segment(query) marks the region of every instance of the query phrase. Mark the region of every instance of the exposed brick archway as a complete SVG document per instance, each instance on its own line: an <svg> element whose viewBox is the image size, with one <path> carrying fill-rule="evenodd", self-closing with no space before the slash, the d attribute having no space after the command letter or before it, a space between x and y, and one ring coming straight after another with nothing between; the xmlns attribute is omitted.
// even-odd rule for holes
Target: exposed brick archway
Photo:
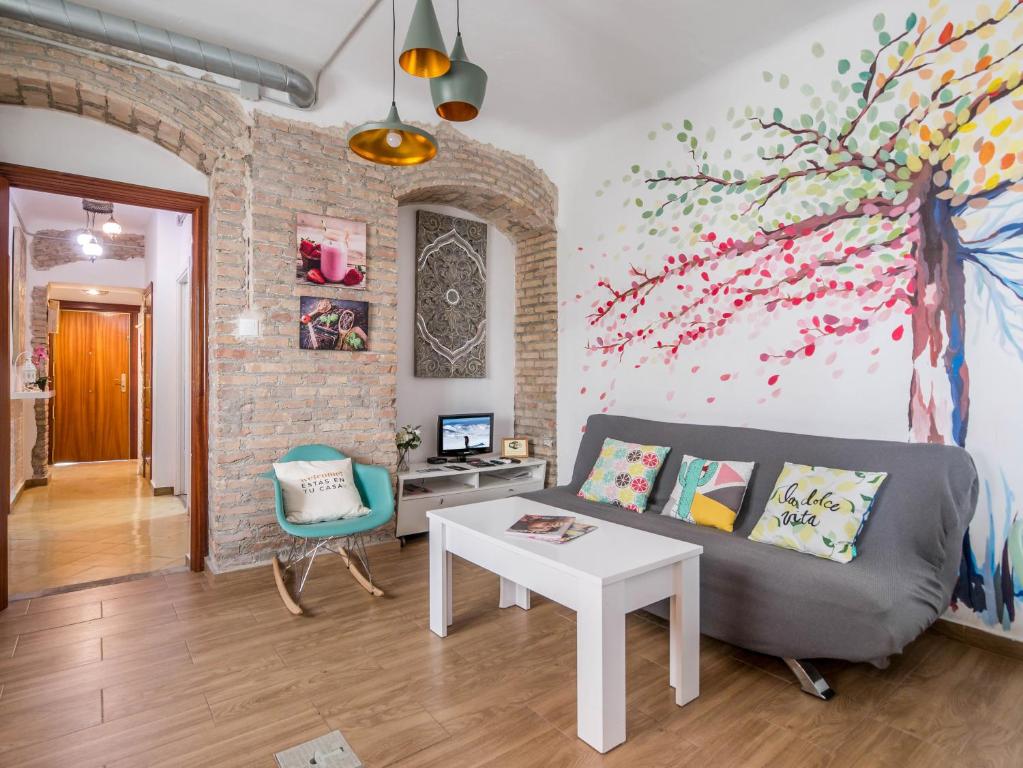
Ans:
<svg viewBox="0 0 1023 768"><path fill-rule="evenodd" d="M442 148L439 157L421 170L396 172L394 195L398 204L430 203L454 206L486 220L509 237L516 245L516 305L515 309L516 369L514 432L532 438L535 455L548 460L548 479L556 478L557 279L556 258L556 229L557 201L556 190L544 173L528 160L472 141L446 124L437 132Z"/></svg>
<svg viewBox="0 0 1023 768"><path fill-rule="evenodd" d="M0 36L0 103L14 104L59 110L98 120L146 138L177 155L190 165L208 176L212 173L217 160L237 145L248 124L247 116L236 99L215 88L198 87L139 68L118 65L23 39ZM108 54L112 53L145 61L144 57L99 44L5 19L5 27Z"/></svg>
<svg viewBox="0 0 1023 768"><path fill-rule="evenodd" d="M396 400L397 207L415 201L452 204L491 222L517 245L515 430L534 439L536 454L551 461L549 477L554 477L557 306L556 297L556 189L543 172L526 159L473 140L446 125L436 128L442 153L428 165L410 169L385 169L352 156L344 143L345 127L322 127L259 112L247 113L235 98L219 90L0 34L0 103L53 109L83 115L150 139L210 177L210 211L208 296L209 446L209 558L216 569L263 562L286 543L275 521L270 485L258 475L289 448L307 442L330 442L360 461L394 467ZM300 211L366 221L369 263L366 290L297 286L294 279L294 225ZM371 348L364 353L318 353L297 349L297 313L299 295L339 296L371 302ZM249 307L263 320L259 338L239 338L235 333L236 317ZM38 36L72 41L54 33L12 23ZM106 52L105 46L73 40L78 45Z"/></svg>

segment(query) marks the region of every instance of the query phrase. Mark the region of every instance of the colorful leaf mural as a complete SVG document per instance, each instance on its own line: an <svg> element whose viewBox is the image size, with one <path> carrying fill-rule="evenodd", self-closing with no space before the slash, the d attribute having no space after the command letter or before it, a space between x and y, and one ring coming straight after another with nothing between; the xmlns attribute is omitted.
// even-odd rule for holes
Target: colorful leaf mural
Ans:
<svg viewBox="0 0 1023 768"><path fill-rule="evenodd" d="M625 203L639 215L644 236L664 240L671 249L661 257L634 260L624 278L612 273L597 277L589 316L591 353L617 361L637 350L641 366L659 361L673 366L691 347L710 345L751 313L777 326L791 317L790 344L753 350L765 366L762 386L774 391L785 385L787 367L823 353L829 366L837 359L831 348L847 337L865 338L878 326L886 328L885 343L902 346L913 363L907 396L908 434L912 440L966 445L970 418L971 382L965 305L968 285L974 286L1009 354L1023 354L1023 7L1007 0L996 5L932 2L927 10L894 19L878 13L871 22L875 45L836 61L830 87L823 93L809 83L799 88L802 109L751 106L729 111L730 128L755 149L753 162L735 160L730 149L715 152L715 131L699 129L691 118L683 120L676 134L678 156L661 168L646 169L635 163L623 181L643 184ZM980 566L967 536L960 582L954 600L1007 627L1015 617L1015 602L1023 598L1023 532L1017 519L996 551L986 553ZM789 76L764 71L762 80L773 87L790 88ZM811 54L821 60L828 51L816 42ZM1006 490L1009 521L1015 520L1011 494ZM988 550L996 545L993 527Z"/></svg>

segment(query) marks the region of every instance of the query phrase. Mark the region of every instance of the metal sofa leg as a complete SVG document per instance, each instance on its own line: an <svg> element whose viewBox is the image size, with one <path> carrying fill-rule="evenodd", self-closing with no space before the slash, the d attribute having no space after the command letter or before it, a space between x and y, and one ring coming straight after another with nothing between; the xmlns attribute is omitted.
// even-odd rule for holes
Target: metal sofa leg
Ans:
<svg viewBox="0 0 1023 768"><path fill-rule="evenodd" d="M808 661L789 658L783 660L797 679L803 691L815 697L826 701L831 699L835 696L835 692L812 663Z"/></svg>

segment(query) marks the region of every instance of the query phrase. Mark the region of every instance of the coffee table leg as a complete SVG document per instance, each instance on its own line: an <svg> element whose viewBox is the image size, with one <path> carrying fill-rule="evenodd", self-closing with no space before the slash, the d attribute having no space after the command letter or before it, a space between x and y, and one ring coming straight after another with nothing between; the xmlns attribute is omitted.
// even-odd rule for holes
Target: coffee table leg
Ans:
<svg viewBox="0 0 1023 768"><path fill-rule="evenodd" d="M577 731L580 738L603 754L626 740L625 686L625 630L624 585L620 582L603 587L581 587L577 615Z"/></svg>
<svg viewBox="0 0 1023 768"><path fill-rule="evenodd" d="M676 704L682 706L699 696L699 558L691 558L673 565L674 594L670 599L670 636L669 683L675 688Z"/></svg>
<svg viewBox="0 0 1023 768"><path fill-rule="evenodd" d="M524 610L530 610L530 590L501 576L500 581L500 589L499 608L505 608L515 605Z"/></svg>
<svg viewBox="0 0 1023 768"><path fill-rule="evenodd" d="M431 517L429 538L430 558L430 630L442 638L447 635L447 627L452 623L452 599L451 554L446 549L444 523Z"/></svg>

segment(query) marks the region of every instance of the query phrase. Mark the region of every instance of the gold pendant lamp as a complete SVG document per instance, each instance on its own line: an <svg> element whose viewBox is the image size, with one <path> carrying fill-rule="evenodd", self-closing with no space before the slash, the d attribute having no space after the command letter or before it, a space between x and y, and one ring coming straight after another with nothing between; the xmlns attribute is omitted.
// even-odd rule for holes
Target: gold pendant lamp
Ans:
<svg viewBox="0 0 1023 768"><path fill-rule="evenodd" d="M409 166L424 163L436 156L438 148L437 141L429 132L401 121L396 104L396 13L394 0L392 0L392 101L388 115L381 121L367 122L352 129L347 136L349 148L361 157L375 163L392 166Z"/></svg>
<svg viewBox="0 0 1023 768"><path fill-rule="evenodd" d="M410 23L401 55L398 60L403 70L412 75L425 78L435 78L445 74L451 66L432 0L417 0Z"/></svg>

